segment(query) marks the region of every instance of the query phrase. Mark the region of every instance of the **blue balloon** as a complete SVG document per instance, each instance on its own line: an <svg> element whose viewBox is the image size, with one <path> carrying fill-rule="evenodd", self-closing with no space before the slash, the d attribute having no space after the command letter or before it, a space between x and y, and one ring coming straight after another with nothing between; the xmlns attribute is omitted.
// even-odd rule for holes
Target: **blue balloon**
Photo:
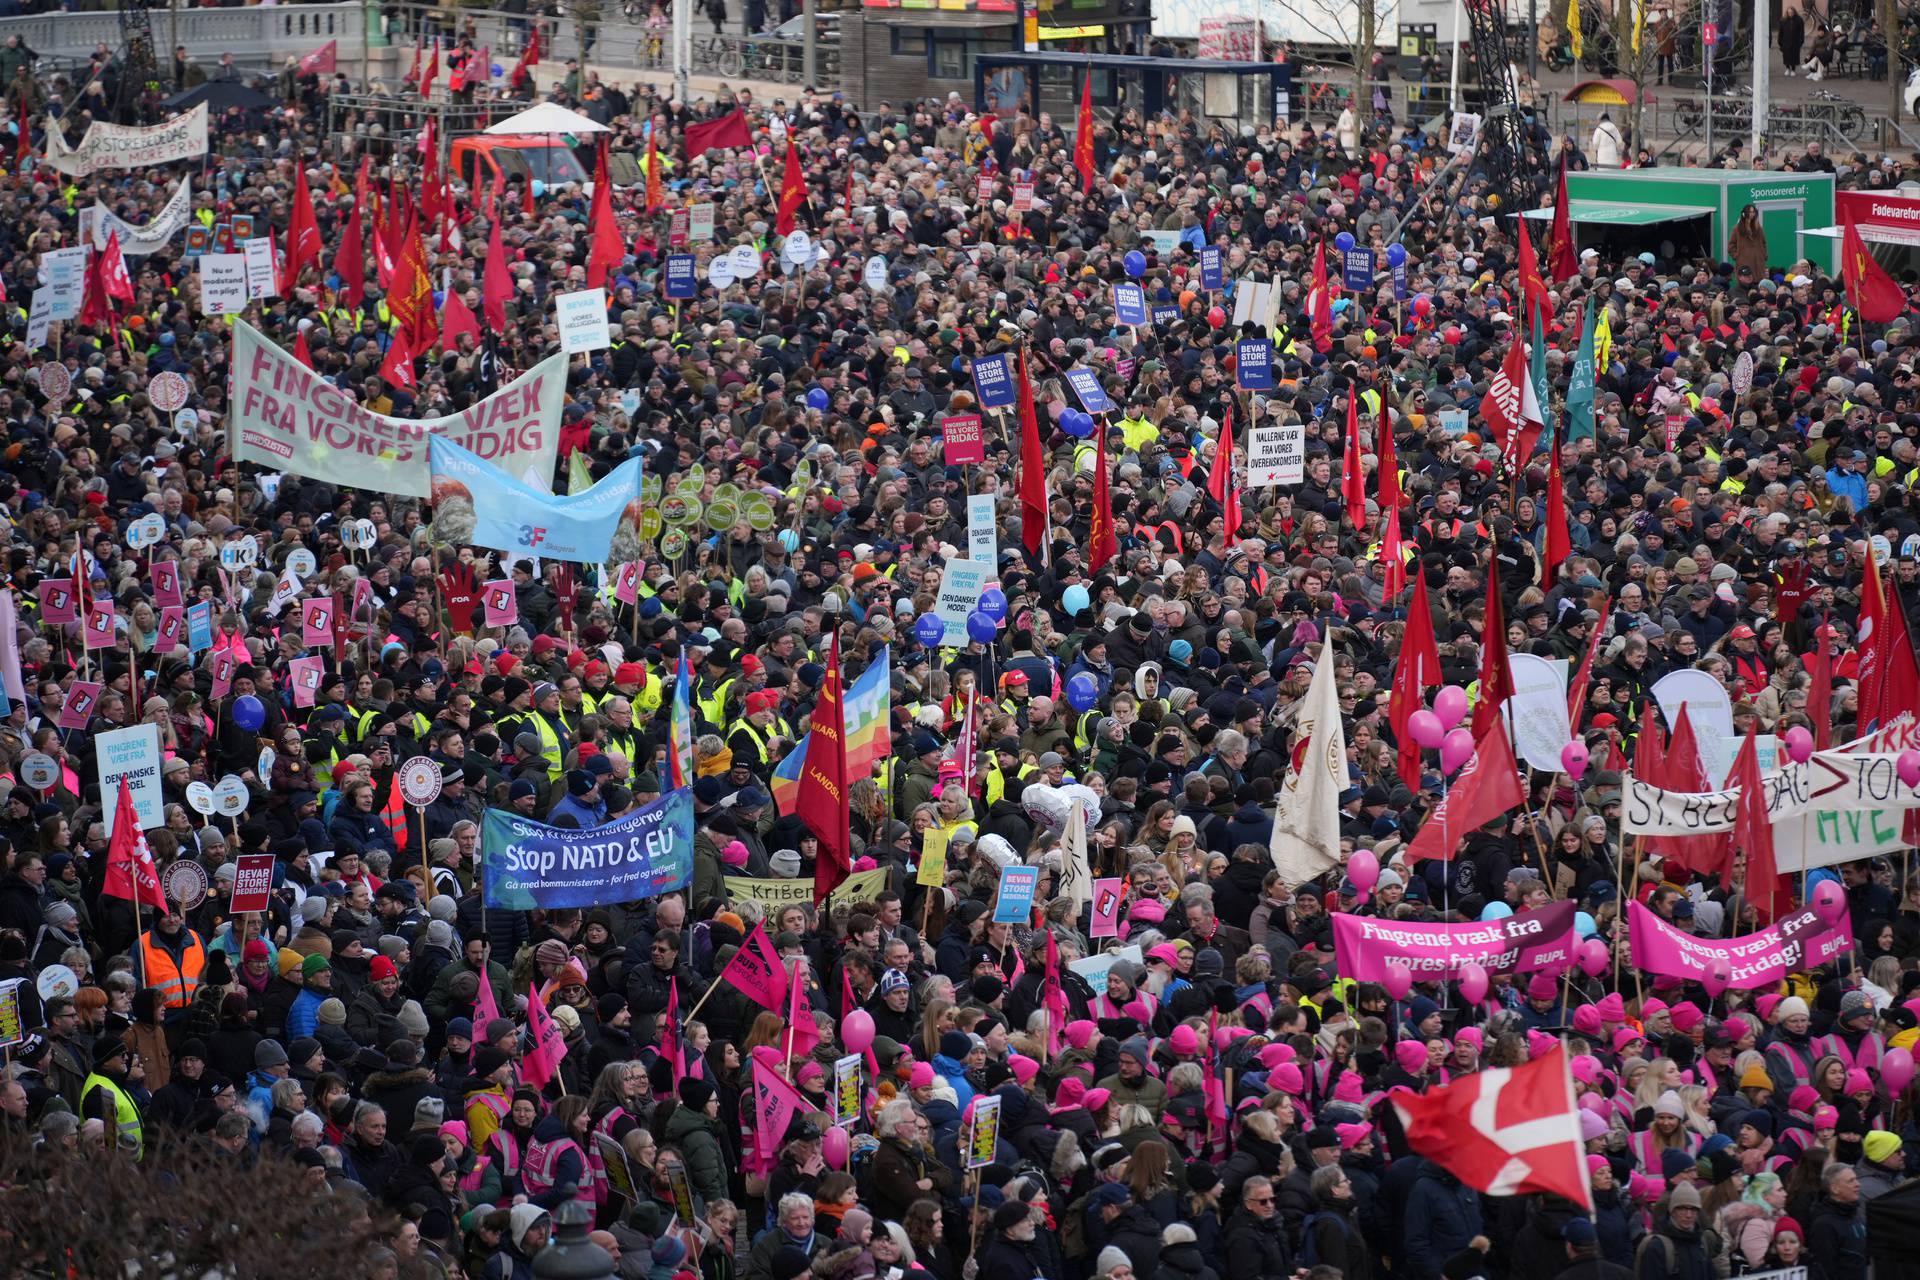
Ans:
<svg viewBox="0 0 1920 1280"><path fill-rule="evenodd" d="M1123 259L1123 266L1128 276L1135 279L1142 277L1146 269L1147 263L1145 256L1142 252L1136 249L1127 252Z"/></svg>
<svg viewBox="0 0 1920 1280"><path fill-rule="evenodd" d="M939 616L932 612L928 612L921 615L916 621L914 628L915 638L928 647L938 646L944 638L945 624Z"/></svg>
<svg viewBox="0 0 1920 1280"><path fill-rule="evenodd" d="M536 199L546 194L547 184L541 179L536 178L532 180L532 193Z"/></svg>
<svg viewBox="0 0 1920 1280"><path fill-rule="evenodd" d="M797 531L790 529L784 529L779 532L778 537L779 544L790 554L798 551L800 544L800 537Z"/></svg>
<svg viewBox="0 0 1920 1280"><path fill-rule="evenodd" d="M1066 693L1069 704L1075 711L1084 712L1096 705L1099 695L1099 682L1096 676L1084 671L1072 677L1067 684Z"/></svg>
<svg viewBox="0 0 1920 1280"><path fill-rule="evenodd" d="M1396 242L1388 247L1386 255L1387 261L1390 267L1400 267L1406 262L1407 254L1403 244Z"/></svg>
<svg viewBox="0 0 1920 1280"><path fill-rule="evenodd" d="M823 412L828 409L830 402L830 394L823 388L815 387L808 390L806 394L806 402L809 408Z"/></svg>
<svg viewBox="0 0 1920 1280"><path fill-rule="evenodd" d="M1064 589L1062 600L1063 606L1069 616L1077 616L1090 606L1090 595L1085 585L1075 584Z"/></svg>
<svg viewBox="0 0 1920 1280"><path fill-rule="evenodd" d="M1089 438L1093 433L1095 424L1091 415L1078 410L1068 409L1062 413L1060 420L1061 427L1068 435L1081 439Z"/></svg>
<svg viewBox="0 0 1920 1280"><path fill-rule="evenodd" d="M969 616L967 622L967 631L972 640L983 644L992 643L996 638L998 631L998 625L992 617L977 608Z"/></svg>
<svg viewBox="0 0 1920 1280"><path fill-rule="evenodd" d="M258 698L252 695L242 695L235 700L232 709L232 715L235 725L248 732L258 731L263 725L266 718L264 706Z"/></svg>
<svg viewBox="0 0 1920 1280"><path fill-rule="evenodd" d="M1488 904L1483 910L1480 918L1482 922L1486 922L1512 916L1514 913L1512 907L1503 901L1497 901Z"/></svg>
<svg viewBox="0 0 1920 1280"><path fill-rule="evenodd" d="M1335 245L1340 251L1345 252L1353 249L1356 243L1354 236L1349 232L1343 231L1335 236Z"/></svg>
<svg viewBox="0 0 1920 1280"><path fill-rule="evenodd" d="M1577 911L1575 917L1575 926L1578 934L1582 939L1597 936L1599 931L1597 923L1591 915L1584 911Z"/></svg>
<svg viewBox="0 0 1920 1280"><path fill-rule="evenodd" d="M1008 601L1004 592L999 587L989 586L983 590L978 602L978 610L993 619L996 624L1005 620L1008 609Z"/></svg>

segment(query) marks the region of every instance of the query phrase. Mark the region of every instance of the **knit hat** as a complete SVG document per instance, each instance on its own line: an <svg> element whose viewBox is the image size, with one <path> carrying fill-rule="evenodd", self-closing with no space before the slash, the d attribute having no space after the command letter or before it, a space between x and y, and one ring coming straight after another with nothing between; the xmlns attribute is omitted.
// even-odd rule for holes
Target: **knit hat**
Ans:
<svg viewBox="0 0 1920 1280"><path fill-rule="evenodd" d="M527 1232L548 1215L547 1210L535 1204L528 1203L514 1206L509 1212L509 1228L511 1237L516 1247L523 1246Z"/></svg>
<svg viewBox="0 0 1920 1280"><path fill-rule="evenodd" d="M424 1037L430 1032L430 1025L424 1011L417 1001L410 999L403 1003L397 1016L400 1023L409 1035Z"/></svg>
<svg viewBox="0 0 1920 1280"><path fill-rule="evenodd" d="M1064 1034L1070 1048L1084 1050L1098 1033L1098 1029L1095 1023L1085 1020L1077 1020L1068 1023L1064 1029Z"/></svg>
<svg viewBox="0 0 1920 1280"><path fill-rule="evenodd" d="M769 1274L772 1280L794 1280L810 1267L810 1259L807 1252L791 1245L783 1245L775 1253L769 1264Z"/></svg>
<svg viewBox="0 0 1920 1280"><path fill-rule="evenodd" d="M1673 1090L1666 1090L1654 1102L1654 1113L1656 1117L1667 1116L1684 1119L1685 1113L1684 1106L1677 1092Z"/></svg>
<svg viewBox="0 0 1920 1280"><path fill-rule="evenodd" d="M918 1062L913 1065L908 1087L915 1089L930 1088L935 1082L936 1074L930 1062Z"/></svg>
<svg viewBox="0 0 1920 1280"><path fill-rule="evenodd" d="M288 1064L288 1056L284 1047L275 1040L263 1039L255 1046L254 1059L256 1068L263 1069Z"/></svg>
<svg viewBox="0 0 1920 1280"><path fill-rule="evenodd" d="M1683 1002L1674 1006L1670 1013L1670 1021L1674 1029L1683 1033L1687 1033L1704 1021L1704 1015L1700 1009L1690 1002Z"/></svg>
<svg viewBox="0 0 1920 1280"><path fill-rule="evenodd" d="M1774 1119L1772 1113L1764 1109L1756 1108L1745 1111L1740 1115L1736 1128L1751 1126L1764 1137L1772 1137L1774 1133Z"/></svg>
<svg viewBox="0 0 1920 1280"><path fill-rule="evenodd" d="M1876 1164L1884 1163L1901 1151L1902 1142L1898 1135L1884 1130L1876 1130L1868 1133L1863 1140L1863 1149L1868 1160Z"/></svg>
<svg viewBox="0 0 1920 1280"><path fill-rule="evenodd" d="M1606 994L1595 1006L1603 1023L1613 1024L1623 1022L1625 1018L1624 999L1618 992Z"/></svg>
<svg viewBox="0 0 1920 1280"><path fill-rule="evenodd" d="M1750 1088L1771 1090L1773 1086L1771 1077L1762 1065L1756 1062L1748 1066L1741 1075L1738 1081L1738 1087L1744 1089Z"/></svg>
<svg viewBox="0 0 1920 1280"><path fill-rule="evenodd" d="M339 998L330 998L321 1002L317 1011L317 1020L319 1024L343 1026L346 1019L346 1006Z"/></svg>
<svg viewBox="0 0 1920 1280"><path fill-rule="evenodd" d="M1335 1130L1342 1150L1351 1149L1370 1137L1374 1127L1368 1123L1349 1123L1336 1125Z"/></svg>
<svg viewBox="0 0 1920 1280"><path fill-rule="evenodd" d="M963 1060L971 1051L971 1039L966 1033L956 1030L950 1030L941 1036L939 1047L940 1055L956 1062Z"/></svg>
<svg viewBox="0 0 1920 1280"><path fill-rule="evenodd" d="M1843 1021L1859 1016L1871 1017L1874 1008L1870 999L1864 992L1854 990L1846 993L1841 999L1839 1017Z"/></svg>
<svg viewBox="0 0 1920 1280"><path fill-rule="evenodd" d="M681 1104L691 1110L698 1112L703 1111L716 1094L715 1086L702 1079L690 1076L682 1079L678 1086L678 1094Z"/></svg>
<svg viewBox="0 0 1920 1280"><path fill-rule="evenodd" d="M397 969L392 959L384 955L378 955L371 960L369 970L370 980L375 982L398 977Z"/></svg>
<svg viewBox="0 0 1920 1280"><path fill-rule="evenodd" d="M330 960L324 955L314 954L306 957L301 964L301 971L303 978L310 978L318 973L332 970Z"/></svg>
<svg viewBox="0 0 1920 1280"><path fill-rule="evenodd" d="M1687 1172L1695 1169L1697 1159L1684 1148L1669 1148L1661 1154L1661 1175L1670 1183L1681 1177Z"/></svg>
<svg viewBox="0 0 1920 1280"><path fill-rule="evenodd" d="M1409 1074L1417 1074L1425 1068L1428 1058L1428 1051L1425 1043L1414 1040L1405 1040L1398 1043L1395 1048L1395 1058L1402 1070Z"/></svg>
<svg viewBox="0 0 1920 1280"><path fill-rule="evenodd" d="M1773 1238L1777 1239L1781 1234L1791 1234L1802 1241L1806 1239L1806 1234L1800 1223L1794 1218L1790 1216L1782 1216L1773 1223L1772 1232Z"/></svg>
<svg viewBox="0 0 1920 1280"><path fill-rule="evenodd" d="M473 1061L473 1076L484 1079L492 1075L511 1060L510 1056L504 1051L491 1045L482 1046L475 1054Z"/></svg>
<svg viewBox="0 0 1920 1280"><path fill-rule="evenodd" d="M1141 1036L1134 1036L1122 1042L1118 1051L1120 1056L1132 1058L1143 1066L1150 1061L1150 1052L1147 1040Z"/></svg>
<svg viewBox="0 0 1920 1280"><path fill-rule="evenodd" d="M1108 1245L1101 1250L1097 1257L1096 1274L1099 1280L1106 1280L1117 1269L1123 1266L1131 1267L1130 1259L1121 1249L1113 1245Z"/></svg>
<svg viewBox="0 0 1920 1280"><path fill-rule="evenodd" d="M1700 1209L1701 1201L1699 1193L1691 1183L1681 1183L1672 1187L1668 1198L1669 1212L1684 1208Z"/></svg>
<svg viewBox="0 0 1920 1280"><path fill-rule="evenodd" d="M1801 997L1793 996L1782 1000L1774 1009L1772 1022L1780 1024L1795 1016L1809 1016L1809 1011L1806 1003Z"/></svg>

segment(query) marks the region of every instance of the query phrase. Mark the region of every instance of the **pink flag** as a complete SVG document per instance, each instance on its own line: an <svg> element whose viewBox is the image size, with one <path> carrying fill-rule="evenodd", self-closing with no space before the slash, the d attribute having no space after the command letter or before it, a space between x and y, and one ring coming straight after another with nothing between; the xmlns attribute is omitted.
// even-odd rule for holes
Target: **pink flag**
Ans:
<svg viewBox="0 0 1920 1280"><path fill-rule="evenodd" d="M755 1050L752 1065L754 1092L754 1148L748 1157L755 1172L773 1168L784 1135L796 1112L807 1108L808 1104L796 1088L781 1076L777 1051L768 1051L763 1057L763 1048Z"/></svg>
<svg viewBox="0 0 1920 1280"><path fill-rule="evenodd" d="M544 1087L555 1075L567 1052L562 1030L550 1017L537 989L530 986L528 994L528 1031L533 1044L523 1057L521 1067L522 1079L536 1089Z"/></svg>
<svg viewBox="0 0 1920 1280"><path fill-rule="evenodd" d="M858 1003L848 970L843 966L840 971L841 983L841 1004L840 1015L843 1021L857 1007Z"/></svg>
<svg viewBox="0 0 1920 1280"><path fill-rule="evenodd" d="M485 616L485 625L489 627L510 627L518 622L517 599L513 584L509 579L484 584L482 588L482 599Z"/></svg>
<svg viewBox="0 0 1920 1280"><path fill-rule="evenodd" d="M479 994L475 1002L473 1023L476 1033L474 1037L476 1041L480 1040L488 1023L501 1018L495 995L493 991L487 966L483 965L479 972Z"/></svg>
<svg viewBox="0 0 1920 1280"><path fill-rule="evenodd" d="M76 681L68 688L57 724L60 729L86 729L96 705L103 686L99 681Z"/></svg>
<svg viewBox="0 0 1920 1280"><path fill-rule="evenodd" d="M796 963L793 968L788 997L788 1017L791 1039L790 1055L803 1057L809 1054L821 1039L805 989L802 964Z"/></svg>
<svg viewBox="0 0 1920 1280"><path fill-rule="evenodd" d="M776 1011L780 1008L787 980L784 966L766 934L763 922L756 922L752 932L731 958L719 977L768 1010Z"/></svg>
<svg viewBox="0 0 1920 1280"><path fill-rule="evenodd" d="M675 1086L686 1074L685 1050L678 1021L679 1003L676 977L670 980L669 995L663 1015L657 1027L657 1039L660 1053L670 1061Z"/></svg>
<svg viewBox="0 0 1920 1280"><path fill-rule="evenodd" d="M162 608L184 606L180 585L178 564L171 561L160 561L153 564L151 575L155 605Z"/></svg>
<svg viewBox="0 0 1920 1280"><path fill-rule="evenodd" d="M1045 976L1043 983L1043 1004L1048 1013L1047 1030L1049 1055L1057 1055L1064 1050L1063 1030L1070 1016L1070 1006L1061 984L1057 940L1053 930L1046 931Z"/></svg>
<svg viewBox="0 0 1920 1280"><path fill-rule="evenodd" d="M629 562L620 567L615 588L615 597L621 603L633 605L638 603L638 590L642 566L637 562Z"/></svg>
<svg viewBox="0 0 1920 1280"><path fill-rule="evenodd" d="M39 582L36 592L39 603L42 622L48 625L62 625L79 621L78 602L73 580L69 578L47 578Z"/></svg>

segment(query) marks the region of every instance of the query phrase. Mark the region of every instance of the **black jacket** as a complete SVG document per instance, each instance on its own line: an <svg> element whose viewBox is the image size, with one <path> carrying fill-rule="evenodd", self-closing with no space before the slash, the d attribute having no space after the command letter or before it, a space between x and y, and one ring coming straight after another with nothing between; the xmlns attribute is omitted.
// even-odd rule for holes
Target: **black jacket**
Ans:
<svg viewBox="0 0 1920 1280"><path fill-rule="evenodd" d="M1278 1215L1264 1220L1257 1218L1243 1205L1235 1210L1223 1230L1221 1242L1221 1260L1225 1274L1235 1280L1286 1280L1292 1273L1291 1256Z"/></svg>

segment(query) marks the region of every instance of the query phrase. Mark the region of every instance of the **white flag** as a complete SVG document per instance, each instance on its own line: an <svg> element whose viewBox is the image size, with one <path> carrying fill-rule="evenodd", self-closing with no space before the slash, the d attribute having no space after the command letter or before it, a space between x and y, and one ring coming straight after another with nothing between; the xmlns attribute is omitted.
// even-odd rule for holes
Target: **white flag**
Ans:
<svg viewBox="0 0 1920 1280"><path fill-rule="evenodd" d="M278 616L299 594L303 585L299 576L290 568L286 568L283 572L270 599L268 607L271 616Z"/></svg>
<svg viewBox="0 0 1920 1280"><path fill-rule="evenodd" d="M1289 889L1340 864L1340 795L1349 786L1344 734L1335 687L1333 644L1324 642L1310 687L1298 713L1293 767L1281 788L1270 847L1274 863Z"/></svg>
<svg viewBox="0 0 1920 1280"><path fill-rule="evenodd" d="M1084 807L1076 800L1070 807L1062 845L1062 873L1055 895L1070 901L1074 915L1092 900L1091 877L1087 846L1086 815Z"/></svg>

